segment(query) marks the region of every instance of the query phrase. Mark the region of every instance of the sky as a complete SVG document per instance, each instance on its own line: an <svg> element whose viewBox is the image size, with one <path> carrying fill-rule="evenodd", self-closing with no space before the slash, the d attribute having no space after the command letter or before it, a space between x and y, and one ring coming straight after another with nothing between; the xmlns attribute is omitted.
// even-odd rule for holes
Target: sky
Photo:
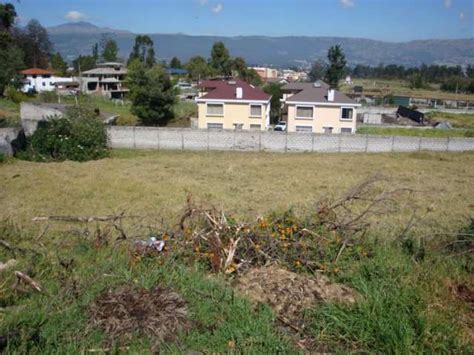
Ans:
<svg viewBox="0 0 474 355"><path fill-rule="evenodd" d="M23 0L19 1L9 0L16 5L20 24L24 24L30 19L35 18L45 26L52 26L67 22L86 21L104 27L127 30L137 33L184 33L194 35L219 35L228 36L251 35L280 36L296 35L313 36L333 36L367 38L394 42L421 39L474 38L474 0Z"/></svg>

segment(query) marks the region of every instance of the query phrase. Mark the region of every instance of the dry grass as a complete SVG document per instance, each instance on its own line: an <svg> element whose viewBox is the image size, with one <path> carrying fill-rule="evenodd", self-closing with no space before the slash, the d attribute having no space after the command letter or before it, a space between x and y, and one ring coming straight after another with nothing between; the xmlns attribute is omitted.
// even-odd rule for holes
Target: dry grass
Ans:
<svg viewBox="0 0 474 355"><path fill-rule="evenodd" d="M114 151L113 158L83 163L69 162L44 164L16 160L0 165L0 218L10 217L13 221L32 227L32 217L39 215L104 215L121 211L135 215L151 215L159 213L174 216L183 208L186 191L192 192L196 200L207 201L220 208L244 217L254 218L269 211L282 210L294 206L308 206L324 195L339 195L377 171L392 178L397 185L422 191L404 201L418 206L417 215L427 215L426 222L430 228L456 228L466 217L474 213L474 153L451 154L445 153L383 154L282 154L258 153L150 151ZM401 226L408 220L412 210L406 208L383 219L382 223ZM379 227L389 227L381 223Z"/></svg>

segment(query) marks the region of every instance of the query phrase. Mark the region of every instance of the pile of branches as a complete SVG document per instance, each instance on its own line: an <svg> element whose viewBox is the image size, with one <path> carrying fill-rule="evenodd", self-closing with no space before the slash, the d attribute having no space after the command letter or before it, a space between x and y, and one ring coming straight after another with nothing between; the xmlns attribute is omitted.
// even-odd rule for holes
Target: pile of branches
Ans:
<svg viewBox="0 0 474 355"><path fill-rule="evenodd" d="M336 263L347 248L360 256L368 254L362 247L356 248L364 239L374 217L392 212L398 207L397 198L400 194L412 191L408 189L395 189L390 191L380 190L380 184L388 179L378 175L374 175L352 189L338 199L325 199L318 202L314 211L308 218L300 218L291 210L281 215L274 214L267 217L259 218L256 223L247 223L238 221L225 213L214 208L203 208L194 203L191 195L188 196L185 212L179 224L180 235L172 240L179 244L175 249L180 252L202 260L206 260L213 272L231 273L247 269L251 267L265 265L276 261L286 263L290 269L305 269L312 271L323 269L329 264Z"/></svg>

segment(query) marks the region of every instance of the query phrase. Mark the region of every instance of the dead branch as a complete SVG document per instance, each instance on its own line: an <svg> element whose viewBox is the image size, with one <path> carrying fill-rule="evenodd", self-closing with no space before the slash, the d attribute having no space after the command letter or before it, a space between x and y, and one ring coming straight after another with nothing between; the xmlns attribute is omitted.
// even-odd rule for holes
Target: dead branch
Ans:
<svg viewBox="0 0 474 355"><path fill-rule="evenodd" d="M11 259L6 262L7 263L1 263L0 261L0 272L2 272L7 270L13 267L17 264L17 261L15 259Z"/></svg>
<svg viewBox="0 0 474 355"><path fill-rule="evenodd" d="M38 292L42 292L42 288L39 283L38 283L31 278L27 275L19 271L15 271L15 274L18 280L18 281L22 281L27 284L32 288Z"/></svg>
<svg viewBox="0 0 474 355"><path fill-rule="evenodd" d="M46 221L50 221L71 222L84 222L82 223L99 222L116 221L125 218L131 218L137 216L125 216L123 212L119 215L97 216L40 216L36 216L31 220L35 222Z"/></svg>

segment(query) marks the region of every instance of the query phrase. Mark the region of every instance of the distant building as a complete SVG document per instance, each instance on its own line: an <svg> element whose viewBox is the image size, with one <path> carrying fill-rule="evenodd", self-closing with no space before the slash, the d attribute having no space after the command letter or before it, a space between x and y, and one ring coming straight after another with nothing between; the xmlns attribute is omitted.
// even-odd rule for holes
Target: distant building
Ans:
<svg viewBox="0 0 474 355"><path fill-rule="evenodd" d="M37 92L54 91L56 88L56 82L60 82L64 83L69 82L74 82L73 78L66 78L54 76L54 74L52 71L36 68L32 68L21 71L20 73L23 77L21 91L25 93L32 92Z"/></svg>
<svg viewBox="0 0 474 355"><path fill-rule="evenodd" d="M270 124L270 102L271 96L267 94L262 90L241 80L235 79L228 79L224 80L208 80L200 83L200 97L196 99L198 106L198 127L202 129L224 129L247 130L266 130Z"/></svg>
<svg viewBox="0 0 474 355"><path fill-rule="evenodd" d="M90 94L95 93L100 94L109 98L115 98L119 99L124 97L124 96L129 90L125 88L124 84L128 71L122 63L112 62L107 62L105 63L98 64L97 68L82 72L80 79L80 90L84 93Z"/></svg>
<svg viewBox="0 0 474 355"><path fill-rule="evenodd" d="M284 105L283 110L287 117L287 130L290 132L303 132L324 133L328 134L337 133L355 133L356 128L357 107L361 106L339 91L332 89L324 82L319 81L315 83L304 83L300 82L292 83L283 86L283 97L282 101Z"/></svg>
<svg viewBox="0 0 474 355"><path fill-rule="evenodd" d="M303 71L297 71L289 69L284 69L286 70L283 70L280 76L289 82L305 81L309 78L308 77L307 73Z"/></svg>
<svg viewBox="0 0 474 355"><path fill-rule="evenodd" d="M256 71L258 75L263 79L261 80L267 81L274 80L278 78L278 70L273 68L263 67L253 67L249 68L252 69Z"/></svg>

